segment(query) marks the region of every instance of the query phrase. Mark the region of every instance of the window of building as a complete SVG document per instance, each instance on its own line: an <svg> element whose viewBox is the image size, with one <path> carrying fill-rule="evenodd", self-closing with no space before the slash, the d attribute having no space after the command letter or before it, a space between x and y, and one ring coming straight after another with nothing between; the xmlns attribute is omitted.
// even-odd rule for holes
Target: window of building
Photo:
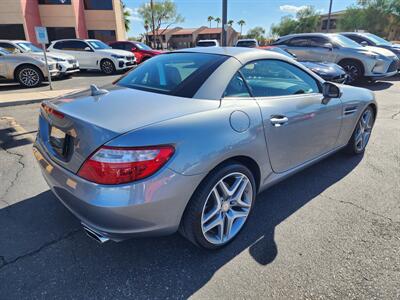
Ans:
<svg viewBox="0 0 400 300"><path fill-rule="evenodd" d="M116 39L116 34L114 30L89 30L88 33L88 37L91 39L96 39L100 40L104 42L108 42L115 41Z"/></svg>
<svg viewBox="0 0 400 300"><path fill-rule="evenodd" d="M330 24L330 29L336 29L336 19L331 19ZM327 28L327 24L328 20L324 20L322 21L322 25L321 29L323 30L326 30Z"/></svg>
<svg viewBox="0 0 400 300"><path fill-rule="evenodd" d="M113 10L112 0L100 0L102 1L96 0L84 0L84 8L87 10Z"/></svg>
<svg viewBox="0 0 400 300"><path fill-rule="evenodd" d="M13 40L17 39L26 40L25 35L24 28L22 24L1 24L0 27L0 39L6 39Z"/></svg>
<svg viewBox="0 0 400 300"><path fill-rule="evenodd" d="M47 27L47 30L49 41L57 40L62 39L69 39L76 38L76 34L75 29L74 27Z"/></svg>
<svg viewBox="0 0 400 300"><path fill-rule="evenodd" d="M44 4L49 5L47 4L53 5L51 4L60 5L69 5L71 4L71 0L39 0L39 4Z"/></svg>

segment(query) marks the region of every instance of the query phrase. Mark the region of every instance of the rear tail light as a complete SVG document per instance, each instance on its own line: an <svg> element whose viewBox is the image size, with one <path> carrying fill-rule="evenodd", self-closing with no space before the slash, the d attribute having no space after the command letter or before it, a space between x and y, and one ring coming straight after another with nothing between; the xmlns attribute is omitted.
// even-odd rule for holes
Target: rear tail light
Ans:
<svg viewBox="0 0 400 300"><path fill-rule="evenodd" d="M112 185L130 182L142 179L152 175L156 172L170 159L174 152L174 147L169 146L161 146L134 148L127 148L103 146L93 154L83 164L78 173L79 176L87 180L100 184L108 184Z"/></svg>
<svg viewBox="0 0 400 300"><path fill-rule="evenodd" d="M60 119L62 119L64 118L64 114L47 105L46 103L42 102L41 105L43 109L46 113L54 116Z"/></svg>

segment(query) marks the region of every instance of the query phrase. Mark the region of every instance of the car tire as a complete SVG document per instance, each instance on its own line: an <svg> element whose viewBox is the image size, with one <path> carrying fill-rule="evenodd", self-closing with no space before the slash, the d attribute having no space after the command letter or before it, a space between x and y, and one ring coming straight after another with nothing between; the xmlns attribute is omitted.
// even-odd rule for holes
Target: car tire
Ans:
<svg viewBox="0 0 400 300"><path fill-rule="evenodd" d="M191 198L187 206L181 221L179 232L190 241L197 246L209 249L217 249L223 247L235 238L243 228L252 210L256 195L256 185L254 177L251 171L245 166L236 162L231 162L223 165L210 172L198 187ZM229 196L223 192L225 186L233 195ZM216 195L219 195L219 202Z"/></svg>
<svg viewBox="0 0 400 300"><path fill-rule="evenodd" d="M107 59L103 59L102 61L101 59L100 66L101 70L104 74L109 75L114 74L116 71L116 69L114 64L111 60Z"/></svg>
<svg viewBox="0 0 400 300"><path fill-rule="evenodd" d="M363 77L363 68L362 64L356 61L352 60L344 60L339 63L339 64L346 72L348 75L347 84L353 84L359 82Z"/></svg>
<svg viewBox="0 0 400 300"><path fill-rule="evenodd" d="M359 155L364 153L366 147L369 141L370 136L372 131L375 120L375 113L372 107L368 106L363 112L360 117L355 128L351 137L345 149L348 154L355 155Z"/></svg>
<svg viewBox="0 0 400 300"><path fill-rule="evenodd" d="M15 73L16 80L20 83L22 87L27 88L33 88L38 86L43 82L44 78L44 77L40 69L35 66L27 65L18 68Z"/></svg>

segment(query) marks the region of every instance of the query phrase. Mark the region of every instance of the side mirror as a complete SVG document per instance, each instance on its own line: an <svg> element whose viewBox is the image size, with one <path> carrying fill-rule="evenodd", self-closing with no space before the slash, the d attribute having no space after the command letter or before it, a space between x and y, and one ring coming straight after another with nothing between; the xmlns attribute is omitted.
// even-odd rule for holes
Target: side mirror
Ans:
<svg viewBox="0 0 400 300"><path fill-rule="evenodd" d="M323 48L328 48L326 49L332 50L333 48L333 47L332 43L325 43L323 46Z"/></svg>
<svg viewBox="0 0 400 300"><path fill-rule="evenodd" d="M331 98L340 98L342 94L342 93L339 87L332 83L328 82L324 82L323 86L322 87L324 99L322 101L323 104L327 104Z"/></svg>
<svg viewBox="0 0 400 300"><path fill-rule="evenodd" d="M93 50L89 47L85 47L84 50L85 51L90 52Z"/></svg>
<svg viewBox="0 0 400 300"><path fill-rule="evenodd" d="M366 41L362 41L360 44L365 47L366 46L368 46L368 43Z"/></svg>

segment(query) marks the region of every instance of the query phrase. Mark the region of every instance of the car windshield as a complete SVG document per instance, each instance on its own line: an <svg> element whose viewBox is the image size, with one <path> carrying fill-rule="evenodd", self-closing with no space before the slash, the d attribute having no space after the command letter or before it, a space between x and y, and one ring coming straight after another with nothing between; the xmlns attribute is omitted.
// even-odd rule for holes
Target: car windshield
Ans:
<svg viewBox="0 0 400 300"><path fill-rule="evenodd" d="M197 44L198 47L209 47L216 46L216 43L212 41L199 41Z"/></svg>
<svg viewBox="0 0 400 300"><path fill-rule="evenodd" d="M344 36L336 34L331 35L331 36L334 42L338 44L339 46L353 48L362 48L362 46L356 42Z"/></svg>
<svg viewBox="0 0 400 300"><path fill-rule="evenodd" d="M164 55L156 56L144 64L139 65L136 69L132 70L129 74L119 80L117 84L121 86L164 94L175 95L185 97L193 97L197 90L203 83L221 63L227 59L227 56L201 53L200 53L172 53Z"/></svg>
<svg viewBox="0 0 400 300"><path fill-rule="evenodd" d="M43 50L35 46L34 44L26 42L22 42L18 43L15 43L25 52L42 52Z"/></svg>
<svg viewBox="0 0 400 300"><path fill-rule="evenodd" d="M366 33L365 36L377 45L391 46L392 44L388 41L380 37L370 33Z"/></svg>
<svg viewBox="0 0 400 300"><path fill-rule="evenodd" d="M254 41L240 41L238 42L237 42L236 46L239 47L256 47L256 42Z"/></svg>
<svg viewBox="0 0 400 300"><path fill-rule="evenodd" d="M135 43L138 49L139 48L141 50L153 50L152 48L143 43Z"/></svg>
<svg viewBox="0 0 400 300"><path fill-rule="evenodd" d="M12 53L2 48L0 48L0 54L3 55L8 55Z"/></svg>
<svg viewBox="0 0 400 300"><path fill-rule="evenodd" d="M87 42L96 50L105 49L111 49L111 47L101 41L97 40L91 40Z"/></svg>

